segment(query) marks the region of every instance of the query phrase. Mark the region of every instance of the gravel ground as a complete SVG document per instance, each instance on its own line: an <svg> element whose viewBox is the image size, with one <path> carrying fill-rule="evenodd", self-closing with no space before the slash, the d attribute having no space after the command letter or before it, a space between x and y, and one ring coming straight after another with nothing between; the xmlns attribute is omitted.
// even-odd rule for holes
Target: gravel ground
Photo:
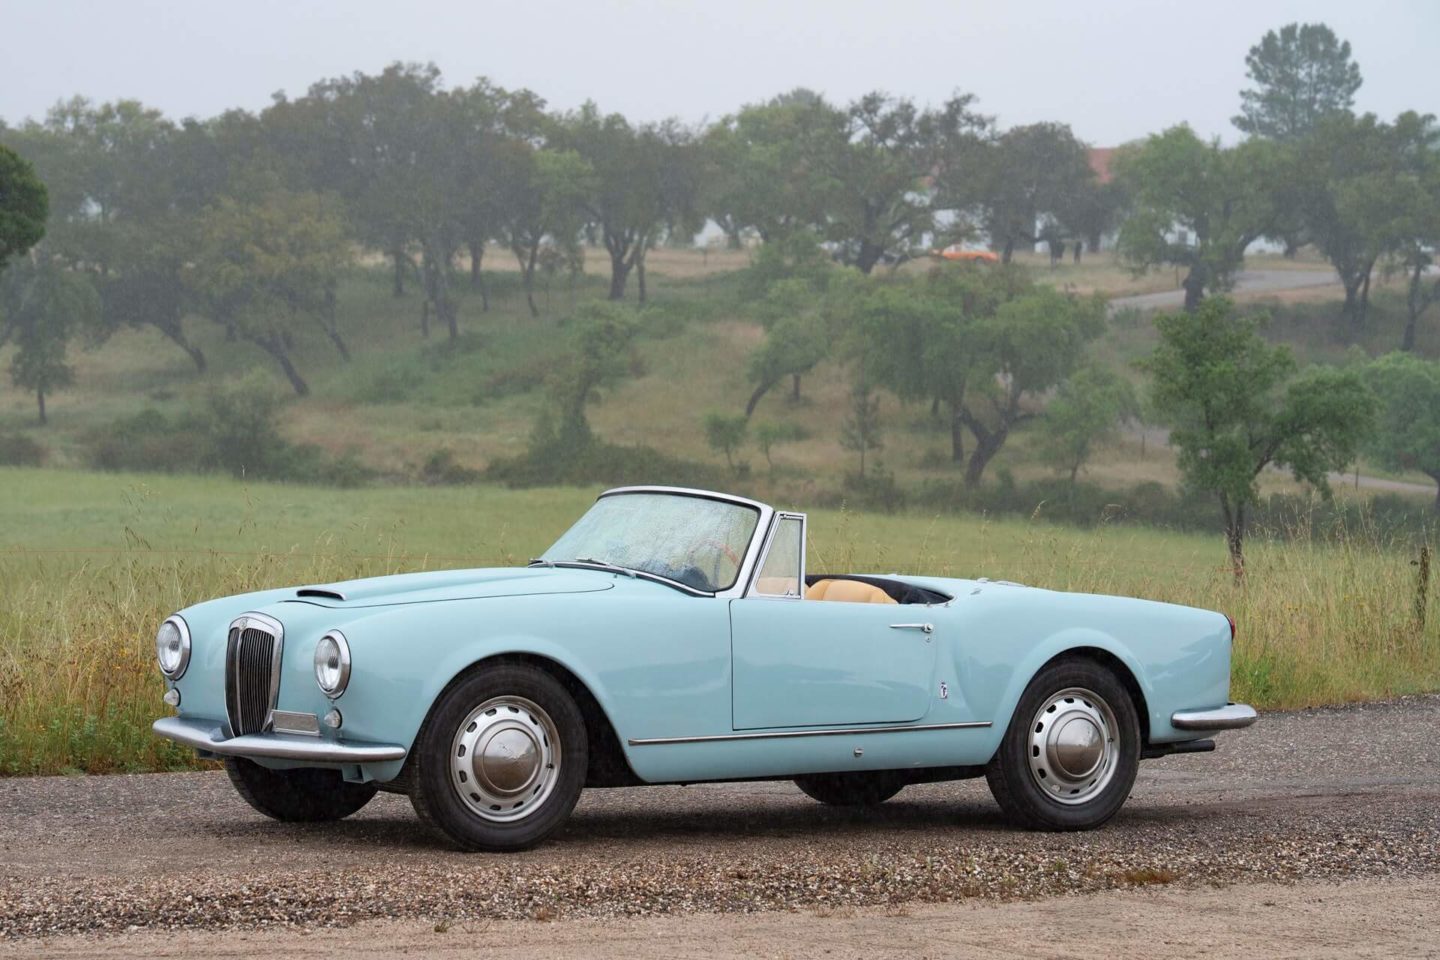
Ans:
<svg viewBox="0 0 1440 960"><path fill-rule="evenodd" d="M1221 735L1219 752L1145 761L1131 801L1111 825L1093 833L1056 835L1019 832L1004 825L982 781L912 787L876 811L847 811L818 806L788 784L768 783L589 791L556 841L519 855L463 855L447 850L421 828L404 797L382 795L357 816L336 825L278 825L255 814L235 796L223 775L213 773L0 780L0 940L107 931L295 926L309 929L391 918L437 924L778 910L833 911L974 899L1000 901L1169 884L1194 888L1243 882L1309 882L1371 878L1390 882L1434 879L1440 861L1440 696L1266 716L1253 729Z"/></svg>

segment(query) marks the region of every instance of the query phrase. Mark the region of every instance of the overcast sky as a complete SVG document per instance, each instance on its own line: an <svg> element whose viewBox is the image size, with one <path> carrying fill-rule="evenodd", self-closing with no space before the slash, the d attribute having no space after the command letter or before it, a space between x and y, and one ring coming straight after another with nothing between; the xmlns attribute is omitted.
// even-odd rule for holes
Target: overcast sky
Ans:
<svg viewBox="0 0 1440 960"><path fill-rule="evenodd" d="M447 0L170 0L0 0L0 117L13 124L77 93L95 99L137 98L174 116L209 116L231 107L261 109L276 90L298 96L316 79L359 71L374 72L393 60L434 61L451 84L466 84L481 74L506 87L531 87L557 108L573 108L587 99L637 120L713 118L799 85L818 90L841 102L874 88L937 103L955 89L975 93L981 110L1008 125L1045 120L1068 121L1083 140L1109 146L1186 120L1201 133L1232 138L1246 51L1266 30L1293 21L1324 21L1351 43L1364 77L1356 107L1389 116L1407 108L1440 113L1440 75L1435 68L1435 40L1440 37L1440 0L898 0L673 0Z"/></svg>

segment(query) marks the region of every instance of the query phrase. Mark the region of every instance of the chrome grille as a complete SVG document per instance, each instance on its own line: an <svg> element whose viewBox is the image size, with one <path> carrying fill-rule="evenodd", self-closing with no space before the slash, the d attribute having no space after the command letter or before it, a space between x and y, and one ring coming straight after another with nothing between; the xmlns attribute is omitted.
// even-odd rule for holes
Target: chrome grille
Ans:
<svg viewBox="0 0 1440 960"><path fill-rule="evenodd" d="M283 644L283 630L278 622L268 617L250 614L233 621L227 636L226 677L226 708L232 735L236 736L263 732L268 725L276 701Z"/></svg>

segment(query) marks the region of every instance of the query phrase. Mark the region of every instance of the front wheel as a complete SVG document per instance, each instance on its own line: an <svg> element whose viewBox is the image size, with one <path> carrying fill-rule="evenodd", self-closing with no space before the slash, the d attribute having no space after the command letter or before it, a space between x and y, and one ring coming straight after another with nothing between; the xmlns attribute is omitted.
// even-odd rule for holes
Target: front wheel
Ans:
<svg viewBox="0 0 1440 960"><path fill-rule="evenodd" d="M896 773L883 772L852 772L808 775L795 778L795 785L809 797L822 803L839 806L868 806L877 805L896 795L907 783Z"/></svg>
<svg viewBox="0 0 1440 960"><path fill-rule="evenodd" d="M353 783L345 781L338 770L307 768L272 770L245 758L228 757L223 762L232 784L243 799L258 812L282 822L319 822L340 820L363 808L376 795L377 787L374 783Z"/></svg>
<svg viewBox="0 0 1440 960"><path fill-rule="evenodd" d="M1098 827L1115 815L1128 797L1137 774L1141 746L1138 717L1130 695L1112 671L1090 660L1075 658L1054 662L1037 673L1021 698L995 757L986 768L986 777L995 798L1008 818L1022 827L1045 830L1083 830Z"/></svg>
<svg viewBox="0 0 1440 960"><path fill-rule="evenodd" d="M534 846L559 828L573 809L586 779L587 741L583 717L573 698L556 679L544 671L522 664L502 664L477 670L452 685L438 700L416 740L413 757L411 802L422 820L463 850L510 851Z"/></svg>

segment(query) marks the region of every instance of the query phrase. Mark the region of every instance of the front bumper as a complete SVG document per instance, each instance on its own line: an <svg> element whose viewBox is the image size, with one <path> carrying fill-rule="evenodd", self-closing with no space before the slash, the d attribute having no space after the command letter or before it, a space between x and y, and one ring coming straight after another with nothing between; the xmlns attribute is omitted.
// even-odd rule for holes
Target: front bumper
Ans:
<svg viewBox="0 0 1440 960"><path fill-rule="evenodd" d="M405 758L408 749L400 745L368 743L345 743L308 736L270 733L246 735L225 739L223 729L211 722L187 720L177 717L167 717L155 721L152 729L155 734L215 755L224 756L259 757L311 763L361 764L397 761Z"/></svg>
<svg viewBox="0 0 1440 960"><path fill-rule="evenodd" d="M1171 716L1171 725L1179 730L1213 731L1243 728L1253 724L1258 717L1254 708L1248 705L1231 703L1224 707L1215 709L1178 711Z"/></svg>

